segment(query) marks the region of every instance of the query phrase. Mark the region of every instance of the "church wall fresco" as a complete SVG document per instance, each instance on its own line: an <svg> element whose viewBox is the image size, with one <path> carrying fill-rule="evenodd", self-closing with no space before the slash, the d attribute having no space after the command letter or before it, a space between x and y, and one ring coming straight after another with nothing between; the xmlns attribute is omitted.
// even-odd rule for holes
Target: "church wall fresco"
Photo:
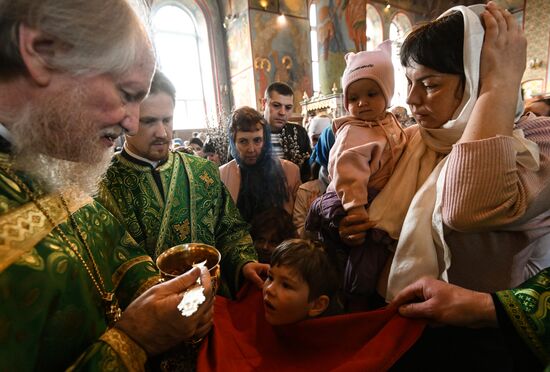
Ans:
<svg viewBox="0 0 550 372"><path fill-rule="evenodd" d="M309 28L308 15L310 0L232 0L233 9L245 9L227 29L227 35L231 78L235 104L245 102L254 107L260 108L260 100L266 87L272 82L278 80L286 82L295 90L296 112L300 111L299 104L305 91L310 98L312 94ZM405 14L414 25L433 18L457 3L456 1L426 0L408 0L392 1L392 7L386 8L386 1L370 0L317 0L317 22L321 94L331 94L334 84L341 93L340 79L345 67L344 57L346 53L364 50L366 43L366 3L370 4L381 17L383 31L383 40L389 38L389 30L392 19L398 13ZM525 78L543 79L545 85L542 89L550 90L547 76L549 33L529 29L539 24L549 24L548 15L550 11L538 11L534 9L546 9L550 4L547 0L495 0L500 4L511 10L521 23L526 17L526 28L529 43L527 59L536 57L542 60L543 68L527 70ZM276 20L282 12L286 15L286 25L279 25ZM467 5L480 2L479 0L463 0L460 4ZM243 92L250 84L253 79L254 92ZM246 78L236 75L249 74ZM523 13L527 2L527 14ZM532 37L533 32L538 36Z"/></svg>
<svg viewBox="0 0 550 372"><path fill-rule="evenodd" d="M257 31L251 33L256 93L256 105L259 109L259 101L270 82L279 81L287 83L294 89L296 106L305 91L311 92L311 54L309 48L304 48L304 45L309 45L309 21L304 18L285 16L286 23L281 24L278 18L280 14L258 11L251 8L250 13L251 29Z"/></svg>

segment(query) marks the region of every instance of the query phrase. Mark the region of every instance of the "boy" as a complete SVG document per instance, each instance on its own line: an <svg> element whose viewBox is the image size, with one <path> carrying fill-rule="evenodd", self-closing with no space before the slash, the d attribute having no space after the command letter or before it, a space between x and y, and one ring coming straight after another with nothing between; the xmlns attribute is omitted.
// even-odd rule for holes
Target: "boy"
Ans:
<svg viewBox="0 0 550 372"><path fill-rule="evenodd" d="M283 242L273 251L268 277L264 284L263 291L265 319L272 325L280 325L289 324L321 315L329 309L334 312L336 305L336 294L339 287L338 276L324 249L320 243L301 239L291 239Z"/></svg>

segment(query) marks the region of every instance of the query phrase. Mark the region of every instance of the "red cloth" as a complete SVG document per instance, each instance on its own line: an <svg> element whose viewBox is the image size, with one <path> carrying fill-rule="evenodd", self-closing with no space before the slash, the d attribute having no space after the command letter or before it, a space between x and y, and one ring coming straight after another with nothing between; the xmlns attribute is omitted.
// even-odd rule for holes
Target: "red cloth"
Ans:
<svg viewBox="0 0 550 372"><path fill-rule="evenodd" d="M395 310L383 309L374 311L310 319L291 325L274 327L265 321L261 291L248 286L241 291L238 301L232 301L218 296L215 302L213 330L200 349L197 366L198 371L277 371L372 371L387 370L413 345L421 334L425 324L423 321L406 319L398 315Z"/></svg>

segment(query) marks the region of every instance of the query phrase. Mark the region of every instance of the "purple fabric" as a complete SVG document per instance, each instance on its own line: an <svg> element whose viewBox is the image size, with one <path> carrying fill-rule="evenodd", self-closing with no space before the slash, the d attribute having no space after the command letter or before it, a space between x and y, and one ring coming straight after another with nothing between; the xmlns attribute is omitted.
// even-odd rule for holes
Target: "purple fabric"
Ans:
<svg viewBox="0 0 550 372"><path fill-rule="evenodd" d="M329 255L335 264L339 273L343 274L347 257L349 253L349 247L342 242L339 236L338 228L341 220L347 215L338 197L335 192L328 192L315 199L311 205L305 223L305 230L315 232L319 234Z"/></svg>
<svg viewBox="0 0 550 372"><path fill-rule="evenodd" d="M339 235L338 228L342 218L347 215L336 192L327 192L312 202L305 224L305 230L319 232L329 254L337 266L343 278L343 284L346 306L358 310L364 310L367 305L365 300L374 294L379 276L389 255L388 247L394 242L384 231L374 229L367 231L366 241L363 245L356 247L349 247L342 242Z"/></svg>
<svg viewBox="0 0 550 372"><path fill-rule="evenodd" d="M367 297L371 295L375 292L377 282L382 270L389 255L389 251L386 244L382 241L377 241L373 238L373 234L369 230L364 244L360 246L351 248L348 258L345 270L344 283L344 288L347 294L353 296Z"/></svg>

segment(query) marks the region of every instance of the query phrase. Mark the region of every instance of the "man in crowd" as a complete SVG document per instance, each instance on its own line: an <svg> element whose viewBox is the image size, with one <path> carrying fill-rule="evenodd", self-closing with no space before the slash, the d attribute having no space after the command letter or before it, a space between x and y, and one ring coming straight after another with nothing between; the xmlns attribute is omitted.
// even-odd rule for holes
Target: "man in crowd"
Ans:
<svg viewBox="0 0 550 372"><path fill-rule="evenodd" d="M215 246L221 253L221 287L219 293L225 295L235 295L242 283L242 276L261 287L263 282L260 276L267 272L268 265L257 263L257 257L248 230L248 226L241 217L228 192L220 180L217 166L208 160L180 152L171 152L169 148L172 138L172 121L175 104L175 87L161 72L157 71L153 78L149 95L141 104L139 130L136 135L127 136L123 151L115 156L113 162L102 182L98 200L122 222L136 242L155 259L168 248L182 243L199 242Z"/></svg>
<svg viewBox="0 0 550 372"><path fill-rule="evenodd" d="M205 336L212 325L212 296L209 274L203 269L202 279L206 299L193 316L183 317L177 309L183 292L197 280L201 270L195 269L169 282L149 288L158 282L158 274L150 258L134 241L108 211L90 197L109 164L115 139L124 131L137 132L139 103L147 94L155 66L152 44L136 1L132 6L128 0L91 0L84 2L64 0L0 0L0 179L0 370L64 370L70 367L89 370L143 370L147 357L160 353L184 341Z"/></svg>
<svg viewBox="0 0 550 372"><path fill-rule="evenodd" d="M289 115L292 113L294 105L293 100L294 93L291 87L284 83L280 82L275 82L269 85L262 100L262 109L264 112L264 117L270 125L272 146L274 154L284 159L291 161L300 167L302 182L308 181L310 177L310 171L308 160L311 153L310 141L306 130L302 126L288 122Z"/></svg>

